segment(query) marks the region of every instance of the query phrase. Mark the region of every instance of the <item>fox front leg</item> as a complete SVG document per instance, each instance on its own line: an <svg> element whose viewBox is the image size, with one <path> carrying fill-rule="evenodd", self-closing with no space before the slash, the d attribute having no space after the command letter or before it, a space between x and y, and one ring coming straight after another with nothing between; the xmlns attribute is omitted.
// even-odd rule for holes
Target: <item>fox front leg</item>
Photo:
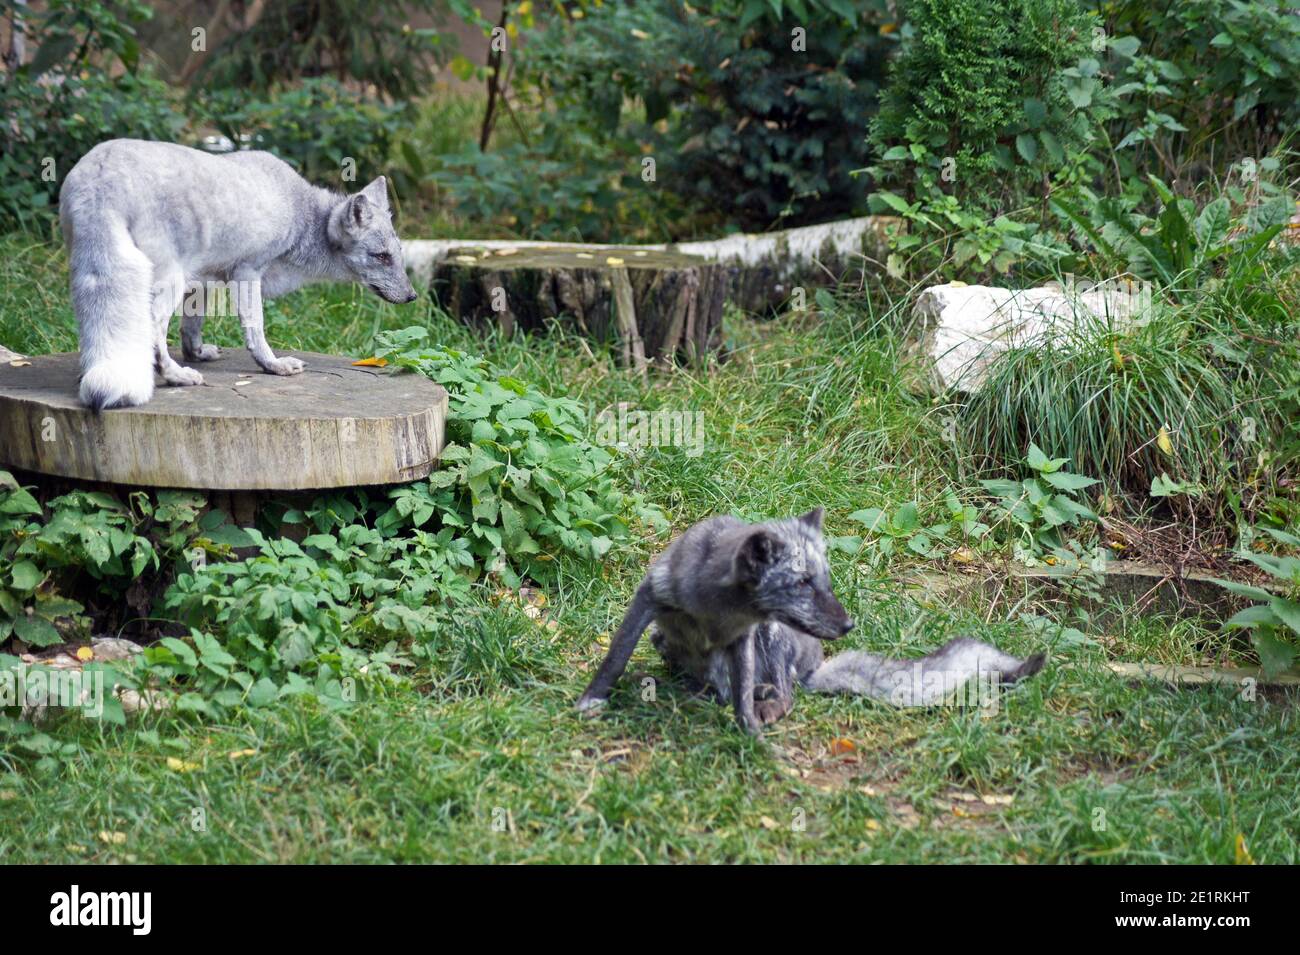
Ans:
<svg viewBox="0 0 1300 955"><path fill-rule="evenodd" d="M584 712L596 709L606 702L614 684L622 674L641 635L653 620L656 606L650 581L647 577L640 585L617 632L611 641L606 657L591 682L578 701L577 708Z"/></svg>
<svg viewBox="0 0 1300 955"><path fill-rule="evenodd" d="M235 278L238 283L237 307L246 345L258 365L268 373L286 376L300 374L305 366L301 360L288 356L276 358L265 338L262 298L262 278L260 274L250 273L236 273Z"/></svg>
<svg viewBox="0 0 1300 955"><path fill-rule="evenodd" d="M730 660L730 678L733 707L737 723L745 732L757 736L762 726L755 712L754 696L755 684L754 670L755 666L755 628L751 627L744 635L727 648Z"/></svg>

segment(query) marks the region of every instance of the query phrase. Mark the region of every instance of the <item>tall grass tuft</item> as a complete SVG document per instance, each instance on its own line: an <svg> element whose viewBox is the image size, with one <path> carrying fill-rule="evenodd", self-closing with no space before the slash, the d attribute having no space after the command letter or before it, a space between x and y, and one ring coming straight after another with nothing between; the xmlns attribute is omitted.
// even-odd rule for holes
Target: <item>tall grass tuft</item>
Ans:
<svg viewBox="0 0 1300 955"><path fill-rule="evenodd" d="M1145 324L1120 331L1099 320L1084 320L1074 328L1058 332L1041 344L1010 350L991 365L983 386L959 409L958 426L967 447L979 463L994 468L1010 467L1023 458L1031 441L1054 456L1068 456L1075 471L1099 478L1111 491L1147 495L1155 478L1166 472L1179 483L1204 485L1207 502L1219 500L1253 465L1259 445L1280 430L1277 411L1269 399L1270 376L1258 374L1247 354L1226 341L1223 328L1197 317L1193 309L1158 309Z"/></svg>

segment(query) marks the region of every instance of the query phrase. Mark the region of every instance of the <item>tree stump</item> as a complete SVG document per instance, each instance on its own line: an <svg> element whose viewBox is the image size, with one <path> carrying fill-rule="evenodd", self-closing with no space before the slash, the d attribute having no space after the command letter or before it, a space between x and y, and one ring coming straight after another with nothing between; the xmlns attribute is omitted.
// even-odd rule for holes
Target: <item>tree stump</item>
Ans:
<svg viewBox="0 0 1300 955"><path fill-rule="evenodd" d="M554 322L564 322L586 338L616 345L624 365L643 373L650 363L669 363L679 359L698 364L723 347L722 315L727 283L721 269L698 257L675 252L611 246L539 246L517 247L495 243L490 246L471 244L452 247L432 268L430 287L435 300L450 313L474 325L492 324L508 335L515 330L544 331Z"/></svg>
<svg viewBox="0 0 1300 955"><path fill-rule="evenodd" d="M0 365L0 466L71 478L141 486L243 491L309 489L408 482L429 475L443 446L448 397L444 389L421 375L354 366L349 358L299 352L307 367L300 375L284 377L263 373L243 348L198 365L206 381L202 386L157 388L154 398L144 406L92 413L78 399L78 354L44 355Z"/></svg>

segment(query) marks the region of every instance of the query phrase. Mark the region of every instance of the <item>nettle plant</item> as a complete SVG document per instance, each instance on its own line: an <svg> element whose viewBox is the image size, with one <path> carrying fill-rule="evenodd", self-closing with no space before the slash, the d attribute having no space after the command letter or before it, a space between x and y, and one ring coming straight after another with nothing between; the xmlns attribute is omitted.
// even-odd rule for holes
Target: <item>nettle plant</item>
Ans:
<svg viewBox="0 0 1300 955"><path fill-rule="evenodd" d="M423 373L447 388L450 398L447 445L442 454L440 468L429 479L392 491L393 506L376 525L389 532L401 527L449 529L468 540L473 557L515 588L524 576L548 577L548 563L563 553L589 561L604 558L616 540L628 537L630 519L639 519L659 528L667 527L662 513L639 496L626 494L615 480L621 464L615 450L592 443L584 409L574 400L548 396L529 383L502 373L483 360L451 348L424 344L426 329L410 328L381 336L376 354L395 366Z"/></svg>
<svg viewBox="0 0 1300 955"><path fill-rule="evenodd" d="M1261 587L1217 578L1215 583L1236 594L1250 598L1260 602L1237 613L1225 623L1228 628L1248 630L1266 675L1272 676L1289 669L1300 655L1300 557L1243 551L1240 556L1263 570L1280 585L1281 593L1275 593ZM1300 549L1300 536L1267 526L1264 531L1283 546Z"/></svg>
<svg viewBox="0 0 1300 955"><path fill-rule="evenodd" d="M1102 556L1098 549L1086 554L1075 541L1066 541L1064 530L1077 527L1083 522L1096 522L1100 519L1078 496L1099 481L1063 470L1069 458L1049 458L1032 442L1024 463L1033 475L1018 481L1007 479L984 480L979 483L994 497L995 526L1002 525L1014 529L1014 558L1031 566L1037 563L1076 565L1086 556L1094 563Z"/></svg>
<svg viewBox="0 0 1300 955"><path fill-rule="evenodd" d="M831 546L847 553L857 554L870 544L869 561L874 566L905 550L928 559L957 555L982 542L991 528L980 521L977 507L961 502L952 488L945 491L944 498L948 521L927 525L922 525L918 505L913 502L903 504L891 514L881 508L866 508L849 514L849 520L863 525L867 537L847 536L831 538Z"/></svg>

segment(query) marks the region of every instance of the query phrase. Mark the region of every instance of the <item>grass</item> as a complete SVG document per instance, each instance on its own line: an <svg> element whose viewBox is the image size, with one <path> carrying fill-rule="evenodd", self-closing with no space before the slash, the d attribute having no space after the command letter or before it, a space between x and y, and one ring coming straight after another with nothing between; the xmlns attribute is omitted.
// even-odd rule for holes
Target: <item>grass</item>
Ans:
<svg viewBox="0 0 1300 955"><path fill-rule="evenodd" d="M668 678L652 650L642 646L601 719L581 720L571 709L649 558L665 542L647 536L600 566L565 564L547 595L547 627L510 602L475 601L460 615L447 653L420 664L412 680L350 710L294 699L214 723L171 714L145 716L120 729L60 716L26 737L0 736L0 861L279 862L463 861L484 862L794 861L969 862L1233 862L1239 836L1258 862L1300 862L1294 794L1300 787L1296 692L1248 694L1229 688L1181 689L1117 680L1103 665L1109 658L1191 664L1241 653L1192 623L1133 618L1074 644L1017 616L994 615L978 595L955 601L911 592L859 561L833 556L836 589L860 625L842 645L913 656L958 633L971 633L1016 653L1051 646L1048 668L986 713L971 709L897 710L865 701L800 694L793 714L756 741L739 734L725 708L690 696ZM632 473L679 529L705 514L728 510L754 519L826 505L830 533L851 533L850 511L917 500L929 510L961 476L939 409L906 393L896 373L897 344L879 328L865 299L823 316L732 322L733 356L708 374L681 370L643 385L561 333L537 340L478 340L421 304L399 310L350 287L319 287L298 293L268 309L268 336L278 349L367 354L375 331L427 322L439 338L482 349L501 365L600 410L620 402L704 413L706 442L700 457L675 448L643 449ZM0 242L0 342L28 354L76 347L61 252L26 240ZM239 345L234 321L212 330L220 344ZM654 699L642 698L645 675L656 680ZM1065 624L1068 610L1040 608Z"/></svg>

